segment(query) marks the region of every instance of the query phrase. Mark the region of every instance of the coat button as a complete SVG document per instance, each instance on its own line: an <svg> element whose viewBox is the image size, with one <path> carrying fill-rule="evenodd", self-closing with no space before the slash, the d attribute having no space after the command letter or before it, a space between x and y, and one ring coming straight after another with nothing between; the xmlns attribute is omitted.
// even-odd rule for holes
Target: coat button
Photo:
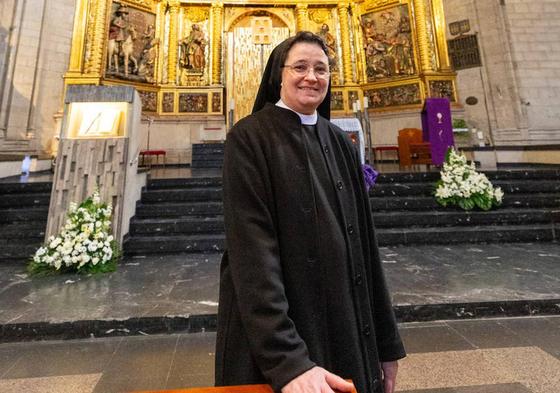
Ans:
<svg viewBox="0 0 560 393"><path fill-rule="evenodd" d="M304 214L310 214L312 210L310 207L303 207L302 210Z"/></svg>
<svg viewBox="0 0 560 393"><path fill-rule="evenodd" d="M363 328L363 333L365 336L369 336L371 332L370 329L370 327L367 323Z"/></svg>
<svg viewBox="0 0 560 393"><path fill-rule="evenodd" d="M328 146L326 145L324 145L324 151L327 155L330 151L330 150Z"/></svg>
<svg viewBox="0 0 560 393"><path fill-rule="evenodd" d="M353 225L349 224L347 227L347 231L349 234L353 234L354 233L354 229Z"/></svg>
<svg viewBox="0 0 560 393"><path fill-rule="evenodd" d="M308 263L313 264L315 263L316 259L312 257L308 257L307 260Z"/></svg>
<svg viewBox="0 0 560 393"><path fill-rule="evenodd" d="M337 181L336 186L338 190L342 190L343 189L343 185L342 181L338 180L340 181Z"/></svg>
<svg viewBox="0 0 560 393"><path fill-rule="evenodd" d="M361 285L362 283L362 276L359 272L358 275L357 273L354 280L355 284L356 285Z"/></svg>

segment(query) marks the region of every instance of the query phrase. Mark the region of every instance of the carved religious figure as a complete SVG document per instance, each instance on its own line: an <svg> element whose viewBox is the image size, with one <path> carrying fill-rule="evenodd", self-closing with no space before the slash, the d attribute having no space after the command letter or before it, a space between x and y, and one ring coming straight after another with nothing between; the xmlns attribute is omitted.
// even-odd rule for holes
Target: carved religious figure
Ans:
<svg viewBox="0 0 560 393"><path fill-rule="evenodd" d="M364 47L366 62L366 74L368 81L374 81L379 79L413 75L415 70L411 27L407 5L395 7L378 13L373 12L362 16L362 30L364 38Z"/></svg>
<svg viewBox="0 0 560 393"><path fill-rule="evenodd" d="M338 68L337 60L336 47L336 42L334 36L329 32L330 28L329 28L328 24L324 23L317 34L322 38L326 45L328 50L328 55L331 67L331 73L335 72Z"/></svg>
<svg viewBox="0 0 560 393"><path fill-rule="evenodd" d="M190 34L179 42L181 49L180 66L192 72L201 73L203 72L206 64L205 53L207 40L201 26L193 23Z"/></svg>
<svg viewBox="0 0 560 393"><path fill-rule="evenodd" d="M107 51L108 60L107 65L107 70L119 74L119 64L122 57L124 70L124 75L128 77L129 71L130 61L133 66L132 73L138 72L138 62L133 54L134 50L134 43L137 37L136 31L129 21L128 16L129 11L126 6L120 6L117 10L110 24Z"/></svg>

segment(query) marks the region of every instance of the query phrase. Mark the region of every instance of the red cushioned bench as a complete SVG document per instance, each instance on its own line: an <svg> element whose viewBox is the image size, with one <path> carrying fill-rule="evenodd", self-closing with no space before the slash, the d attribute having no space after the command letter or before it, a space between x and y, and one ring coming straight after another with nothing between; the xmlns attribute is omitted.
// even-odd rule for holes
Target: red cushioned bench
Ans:
<svg viewBox="0 0 560 393"><path fill-rule="evenodd" d="M165 167L165 163L166 151L164 150L142 150L141 152L140 150L140 155L142 158L142 166L144 166L145 157L148 156L156 156L156 164L160 163L159 162L159 157L163 155L163 164ZM150 160L150 164L151 166L151 162Z"/></svg>

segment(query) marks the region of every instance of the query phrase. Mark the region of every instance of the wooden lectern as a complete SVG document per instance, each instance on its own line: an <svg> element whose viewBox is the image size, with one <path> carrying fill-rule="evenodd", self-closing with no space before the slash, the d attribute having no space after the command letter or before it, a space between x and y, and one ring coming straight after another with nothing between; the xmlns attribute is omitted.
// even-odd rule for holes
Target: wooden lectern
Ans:
<svg viewBox="0 0 560 393"><path fill-rule="evenodd" d="M407 128L405 129L399 130L398 139L398 143L400 166L404 167L421 164L432 165L431 147L429 142L424 142L422 130L413 128Z"/></svg>
<svg viewBox="0 0 560 393"><path fill-rule="evenodd" d="M192 388L172 390L151 391L133 392L130 393L274 393L272 389L269 385L261 384L257 384L255 385L240 385L236 386L214 387L208 387ZM351 393L357 393L355 389Z"/></svg>

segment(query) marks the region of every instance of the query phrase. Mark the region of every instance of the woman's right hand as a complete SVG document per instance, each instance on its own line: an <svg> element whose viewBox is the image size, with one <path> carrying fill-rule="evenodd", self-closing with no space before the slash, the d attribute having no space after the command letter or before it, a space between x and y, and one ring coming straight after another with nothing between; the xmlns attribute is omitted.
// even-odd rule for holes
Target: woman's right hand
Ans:
<svg viewBox="0 0 560 393"><path fill-rule="evenodd" d="M340 392L352 392L354 388L353 384L332 373L331 373L324 369L316 366L307 371L295 378L282 388L282 393L334 393L335 391Z"/></svg>

